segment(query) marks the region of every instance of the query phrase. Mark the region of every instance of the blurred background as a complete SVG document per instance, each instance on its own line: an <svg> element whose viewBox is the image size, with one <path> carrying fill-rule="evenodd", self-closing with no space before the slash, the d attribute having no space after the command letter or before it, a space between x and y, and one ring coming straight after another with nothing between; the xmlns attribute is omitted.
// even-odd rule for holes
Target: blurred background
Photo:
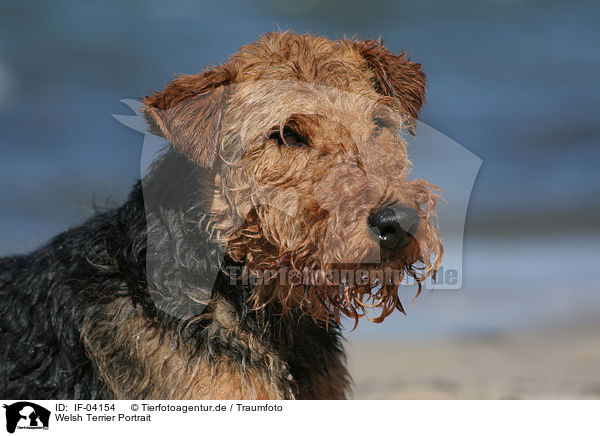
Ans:
<svg viewBox="0 0 600 436"><path fill-rule="evenodd" d="M119 99L140 98L163 87L174 74L200 72L206 65L220 63L241 45L253 41L262 33L279 28L336 37L382 38L391 51L405 50L423 66L428 78L428 101L421 119L484 160L472 192L465 230L463 288L459 291L426 291L401 315L394 316L381 325L362 323L356 331L348 332L350 368L356 384L355 398L600 398L600 91L600 30L600 3L595 1L473 0L414 2L373 0L322 1L223 0L202 5L195 1L108 1L92 3L69 0L58 2L34 1L0 3L0 256L27 252L61 231L91 215L94 207L121 203L139 175L142 136L113 120L111 114L130 114ZM406 288L404 301L410 301L414 290Z"/></svg>

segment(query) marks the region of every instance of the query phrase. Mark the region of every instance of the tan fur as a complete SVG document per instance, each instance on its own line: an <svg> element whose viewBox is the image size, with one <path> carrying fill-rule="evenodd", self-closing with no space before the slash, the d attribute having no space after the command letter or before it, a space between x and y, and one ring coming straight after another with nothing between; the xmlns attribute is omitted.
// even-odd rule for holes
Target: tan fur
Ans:
<svg viewBox="0 0 600 436"><path fill-rule="evenodd" d="M216 304L218 310L226 313L214 314L215 324L210 328L219 329L233 337L241 334L256 354L270 361L271 377L249 368L244 368L224 358L214 364L209 364L201 353L193 357L188 342L168 334L158 325L153 324L139 309L134 308L127 299L121 299L103 308L104 317L92 317L84 323L82 338L88 354L92 356L98 372L104 381L112 397L120 399L283 399L282 387L276 380L290 377L285 371L285 367L272 351L257 343L252 344L252 338L236 330L238 326L222 302Z"/></svg>
<svg viewBox="0 0 600 436"><path fill-rule="evenodd" d="M198 178L198 190L202 193L205 216L197 225L234 260L245 264L244 273L255 277L268 270L314 271L325 277L338 268L357 271L374 264L413 276L419 283L439 267L443 250L434 222L438 188L422 180L409 180L411 166L400 130L412 127L425 98L425 78L418 64L409 61L404 54L395 55L375 41L335 40L286 32L267 34L252 44L243 47L224 64L195 75L179 76L162 91L144 99L145 112L153 130L163 135L191 161L207 169ZM193 350L183 337L173 337L124 301L104 309L104 317L92 317L86 322L83 339L109 390L118 398L346 398L351 384L341 355L325 363L326 371L313 371L303 383L294 381L275 344L262 343L241 328L233 310L217 297L207 308L213 333L249 352L251 365L243 366L226 357L209 363L205 350ZM341 286L330 282L305 286L281 282L281 271L275 279L255 285L249 303L256 312L275 302L281 309L281 317L296 311L308 314L326 330L328 323L347 315L357 322L368 305L379 308L378 323L395 310L403 310L397 292L398 283L385 283L377 290L374 282ZM421 218L417 235L401 252L381 253L366 223L373 210L397 202L415 209ZM278 142L291 129L296 134L293 144Z"/></svg>

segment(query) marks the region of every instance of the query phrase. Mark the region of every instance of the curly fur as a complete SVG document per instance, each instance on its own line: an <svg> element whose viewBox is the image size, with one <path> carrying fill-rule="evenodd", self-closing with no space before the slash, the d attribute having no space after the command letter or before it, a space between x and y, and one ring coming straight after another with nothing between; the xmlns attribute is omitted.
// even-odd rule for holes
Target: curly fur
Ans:
<svg viewBox="0 0 600 436"><path fill-rule="evenodd" d="M405 273L420 281L437 270L443 250L434 223L437 188L421 180L407 180L411 165L398 131L409 126L423 104L425 81L420 66L372 41L332 41L319 37L274 32L243 48L224 64L200 74L175 78L164 90L144 99L145 113L152 129L174 145L155 164L149 175L135 186L126 203L62 234L29 255L0 259L0 395L15 398L166 398L173 399L210 398L344 398L350 393L350 378L345 368L340 329L343 315L358 321L372 306L380 309L377 323L402 306L398 297L398 282ZM413 207L420 216L419 231L401 251L381 252L366 223L373 209L398 202ZM381 276L358 283L332 280L338 270L360 272L375 267L400 272L391 282ZM281 276L290 273L311 275L313 282L293 282Z"/></svg>

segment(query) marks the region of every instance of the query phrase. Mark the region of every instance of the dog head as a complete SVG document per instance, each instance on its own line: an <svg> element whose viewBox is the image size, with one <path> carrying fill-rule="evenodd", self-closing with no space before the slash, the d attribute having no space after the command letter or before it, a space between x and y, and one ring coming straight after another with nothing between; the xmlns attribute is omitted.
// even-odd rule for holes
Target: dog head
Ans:
<svg viewBox="0 0 600 436"><path fill-rule="evenodd" d="M329 40L321 37L295 35L291 33L272 33L243 48L224 64L196 75L179 76L161 92L145 99L145 114L153 131L169 140L178 152L203 171L199 187L213 241L223 247L229 257L245 266L244 273L258 278L251 297L256 308L275 300L282 308L307 311L317 320L339 319L341 313L358 320L368 307L380 307L379 322L396 308L402 310L397 288L405 274L412 276L420 288L421 281L436 270L441 260L442 246L435 225L435 207L439 189L422 180L409 180L411 166L401 131L412 131L425 97L425 78L418 64L409 61L404 54L394 55L376 41Z"/></svg>

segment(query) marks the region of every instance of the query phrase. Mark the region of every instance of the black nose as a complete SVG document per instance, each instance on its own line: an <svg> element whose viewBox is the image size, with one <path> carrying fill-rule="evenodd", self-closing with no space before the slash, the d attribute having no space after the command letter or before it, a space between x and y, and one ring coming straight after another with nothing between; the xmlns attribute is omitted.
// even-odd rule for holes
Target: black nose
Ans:
<svg viewBox="0 0 600 436"><path fill-rule="evenodd" d="M386 249L397 248L406 245L417 232L419 223L419 214L413 209L406 206L396 204L379 209L373 211L369 217L368 222L372 232L378 239L381 247Z"/></svg>

